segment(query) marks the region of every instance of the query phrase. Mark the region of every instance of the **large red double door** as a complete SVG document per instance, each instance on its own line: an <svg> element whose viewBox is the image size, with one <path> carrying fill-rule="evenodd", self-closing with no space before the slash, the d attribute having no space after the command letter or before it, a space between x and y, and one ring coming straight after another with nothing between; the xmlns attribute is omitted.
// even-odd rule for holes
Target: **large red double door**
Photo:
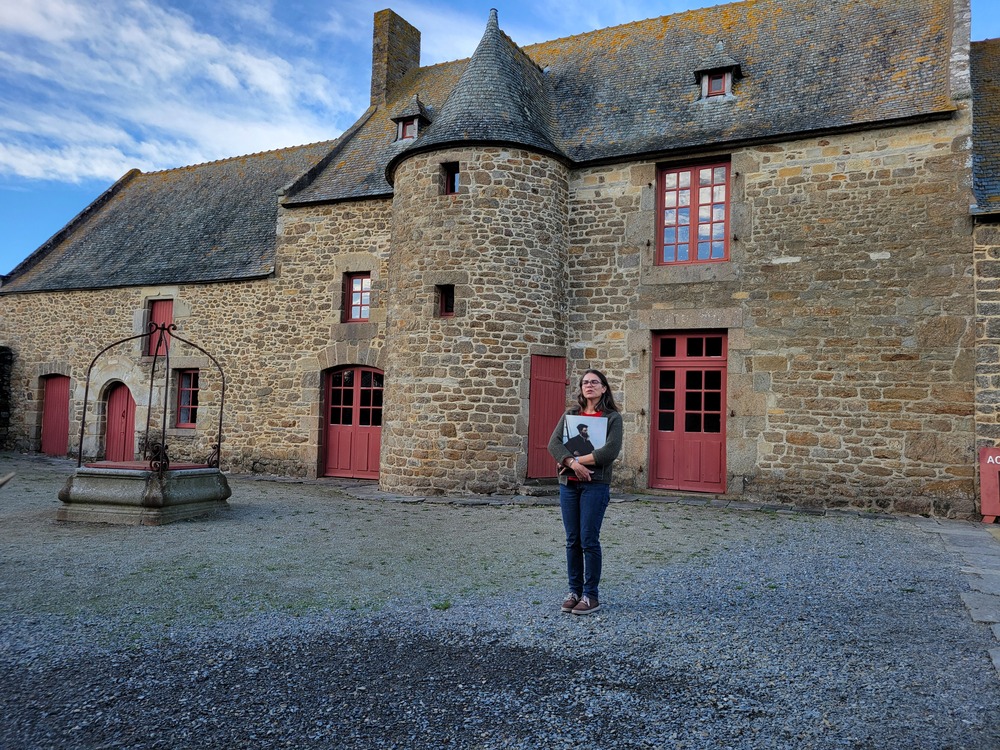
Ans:
<svg viewBox="0 0 1000 750"><path fill-rule="evenodd" d="M374 368L353 366L327 372L324 390L324 475L329 476L374 479L378 479L383 403L384 373Z"/></svg>
<svg viewBox="0 0 1000 750"><path fill-rule="evenodd" d="M650 487L662 489L723 493L726 487L726 383L727 341L725 332L664 333L654 336L651 404Z"/></svg>

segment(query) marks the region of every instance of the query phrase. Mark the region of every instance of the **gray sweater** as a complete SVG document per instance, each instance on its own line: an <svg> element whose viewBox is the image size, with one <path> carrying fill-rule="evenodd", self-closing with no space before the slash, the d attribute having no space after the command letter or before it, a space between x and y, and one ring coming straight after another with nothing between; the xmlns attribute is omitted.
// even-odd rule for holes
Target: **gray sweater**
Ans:
<svg viewBox="0 0 1000 750"><path fill-rule="evenodd" d="M593 452L596 464L588 467L594 472L591 478L592 482L610 484L612 480L613 463L620 452L622 445L622 418L619 412L609 411L601 414L609 420L605 445ZM548 451L559 464L573 455L565 446L563 442L565 431L565 414L558 422L548 444ZM580 408L575 408L568 411L567 415L580 415ZM559 474L559 482L564 485L568 480L567 475Z"/></svg>

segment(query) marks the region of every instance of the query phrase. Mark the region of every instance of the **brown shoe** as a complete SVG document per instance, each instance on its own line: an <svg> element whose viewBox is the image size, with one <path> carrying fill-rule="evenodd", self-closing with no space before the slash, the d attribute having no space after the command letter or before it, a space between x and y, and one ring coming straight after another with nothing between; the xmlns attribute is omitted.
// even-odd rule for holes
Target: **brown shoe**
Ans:
<svg viewBox="0 0 1000 750"><path fill-rule="evenodd" d="M561 611L564 613L571 613L580 600L580 596L572 592L571 592L567 594L565 599L562 604Z"/></svg>
<svg viewBox="0 0 1000 750"><path fill-rule="evenodd" d="M590 614L596 611L600 608L600 604L596 598L592 598L584 594L572 610L572 614L577 615L585 615Z"/></svg>

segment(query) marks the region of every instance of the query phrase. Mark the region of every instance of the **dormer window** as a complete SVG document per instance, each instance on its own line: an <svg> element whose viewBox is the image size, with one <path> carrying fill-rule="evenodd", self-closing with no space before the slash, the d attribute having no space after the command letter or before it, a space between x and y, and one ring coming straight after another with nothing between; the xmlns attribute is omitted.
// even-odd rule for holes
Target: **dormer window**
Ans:
<svg viewBox="0 0 1000 750"><path fill-rule="evenodd" d="M405 105L398 109L391 118L397 125L396 141L412 140L417 138L421 130L426 128L431 122L431 116L428 110L420 100L416 93Z"/></svg>
<svg viewBox="0 0 1000 750"><path fill-rule="evenodd" d="M727 98L733 96L733 83L743 76L740 63L725 53L724 44L720 41L711 55L702 60L694 71L695 80L700 87L702 100L717 97Z"/></svg>
<svg viewBox="0 0 1000 750"><path fill-rule="evenodd" d="M419 124L417 117L406 119L398 121L397 140L405 140L417 138Z"/></svg>

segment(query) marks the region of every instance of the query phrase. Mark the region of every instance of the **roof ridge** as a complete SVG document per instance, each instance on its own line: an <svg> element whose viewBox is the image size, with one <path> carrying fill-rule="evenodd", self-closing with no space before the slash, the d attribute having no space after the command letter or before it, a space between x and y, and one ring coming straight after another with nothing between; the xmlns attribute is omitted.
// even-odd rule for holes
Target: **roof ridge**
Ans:
<svg viewBox="0 0 1000 750"><path fill-rule="evenodd" d="M136 170L142 175L161 175L166 173L219 164L236 160L295 150L328 144L332 145L341 139L339 135L337 138L317 141L309 143L271 149L230 156L212 160L162 169L146 171Z"/></svg>

